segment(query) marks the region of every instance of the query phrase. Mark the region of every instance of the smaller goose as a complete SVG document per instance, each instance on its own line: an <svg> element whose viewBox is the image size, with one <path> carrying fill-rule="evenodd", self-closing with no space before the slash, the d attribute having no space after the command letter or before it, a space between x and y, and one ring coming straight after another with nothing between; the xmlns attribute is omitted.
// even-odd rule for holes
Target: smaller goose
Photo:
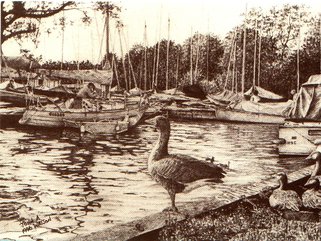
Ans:
<svg viewBox="0 0 321 241"><path fill-rule="evenodd" d="M279 188L275 189L272 194L269 198L269 202L271 207L283 210L288 210L299 211L299 210L302 206L302 201L297 193L293 190L289 190L287 189L288 179L286 174L282 172L277 174L279 184L280 184Z"/></svg>
<svg viewBox="0 0 321 241"><path fill-rule="evenodd" d="M314 177L310 179L310 183L309 184L305 184L305 187L310 187L310 189L309 189L303 193L302 198L303 206L309 208L317 209L321 209L321 194L320 183L319 179L318 179Z"/></svg>
<svg viewBox="0 0 321 241"><path fill-rule="evenodd" d="M306 159L306 160L310 160L315 161L315 167L311 174L311 176L309 180L307 181L306 185L309 185L313 179L317 178L319 181L320 183L321 181L321 153L318 151L313 151Z"/></svg>

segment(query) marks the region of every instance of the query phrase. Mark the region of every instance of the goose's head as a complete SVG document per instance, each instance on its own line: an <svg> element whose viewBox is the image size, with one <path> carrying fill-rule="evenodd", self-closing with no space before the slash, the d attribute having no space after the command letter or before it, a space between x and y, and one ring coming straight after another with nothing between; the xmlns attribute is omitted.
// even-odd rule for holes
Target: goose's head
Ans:
<svg viewBox="0 0 321 241"><path fill-rule="evenodd" d="M285 184L286 185L288 183L288 179L286 173L282 172L276 174L276 178L278 181L280 185L280 188L283 188Z"/></svg>
<svg viewBox="0 0 321 241"><path fill-rule="evenodd" d="M304 186L309 188L318 189L320 188L320 182L318 178L311 178Z"/></svg>
<svg viewBox="0 0 321 241"><path fill-rule="evenodd" d="M315 162L320 164L321 162L321 153L319 151L315 151L311 153L306 159L307 160L315 161Z"/></svg>
<svg viewBox="0 0 321 241"><path fill-rule="evenodd" d="M151 119L147 121L146 122L150 125L154 126L155 127L162 132L169 131L170 129L170 123L167 117L163 116L156 116L156 117Z"/></svg>
<svg viewBox="0 0 321 241"><path fill-rule="evenodd" d="M168 118L163 116L157 116L155 119L155 127L160 130L169 130L170 128L170 123Z"/></svg>

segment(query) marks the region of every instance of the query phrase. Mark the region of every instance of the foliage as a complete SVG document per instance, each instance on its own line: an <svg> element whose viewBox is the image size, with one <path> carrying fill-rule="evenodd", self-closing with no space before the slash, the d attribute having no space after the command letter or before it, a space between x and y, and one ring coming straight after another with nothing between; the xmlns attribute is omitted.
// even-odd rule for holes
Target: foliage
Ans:
<svg viewBox="0 0 321 241"><path fill-rule="evenodd" d="M70 7L75 5L75 3L71 1L64 2L60 3L48 2L30 2L16 1L10 2L6 1L1 1L1 44L2 44L9 39L13 38L20 39L27 36L32 37L35 42L38 34L39 25L41 19L50 17Z"/></svg>
<svg viewBox="0 0 321 241"><path fill-rule="evenodd" d="M219 209L195 218L189 218L181 222L177 222L174 220L168 220L168 225L159 232L159 240L311 240L318 241L321 234L320 226L320 222L315 223L311 222L291 220L284 219L270 208L267 202L260 201L256 203L252 201L244 200L237 205Z"/></svg>

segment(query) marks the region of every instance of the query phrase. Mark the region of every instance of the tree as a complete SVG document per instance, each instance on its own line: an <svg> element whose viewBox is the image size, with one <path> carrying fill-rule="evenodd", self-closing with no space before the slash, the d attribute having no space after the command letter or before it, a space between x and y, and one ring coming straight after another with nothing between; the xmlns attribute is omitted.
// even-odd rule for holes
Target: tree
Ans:
<svg viewBox="0 0 321 241"><path fill-rule="evenodd" d="M25 2L19 1L7 2L1 1L1 45L6 41L12 38L20 39L24 37L36 37L40 22L41 19L50 17L70 7L75 5L75 3L71 1L61 3L47 2Z"/></svg>

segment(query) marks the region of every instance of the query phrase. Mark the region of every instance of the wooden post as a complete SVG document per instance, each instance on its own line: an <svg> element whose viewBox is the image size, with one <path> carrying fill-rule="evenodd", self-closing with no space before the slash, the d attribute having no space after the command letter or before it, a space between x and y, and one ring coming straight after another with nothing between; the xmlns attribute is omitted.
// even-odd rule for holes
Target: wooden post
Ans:
<svg viewBox="0 0 321 241"><path fill-rule="evenodd" d="M190 84L193 85L193 38L192 34L193 34L192 28L191 29L190 47Z"/></svg>
<svg viewBox="0 0 321 241"><path fill-rule="evenodd" d="M145 21L144 39L144 90L147 90L147 26Z"/></svg>

